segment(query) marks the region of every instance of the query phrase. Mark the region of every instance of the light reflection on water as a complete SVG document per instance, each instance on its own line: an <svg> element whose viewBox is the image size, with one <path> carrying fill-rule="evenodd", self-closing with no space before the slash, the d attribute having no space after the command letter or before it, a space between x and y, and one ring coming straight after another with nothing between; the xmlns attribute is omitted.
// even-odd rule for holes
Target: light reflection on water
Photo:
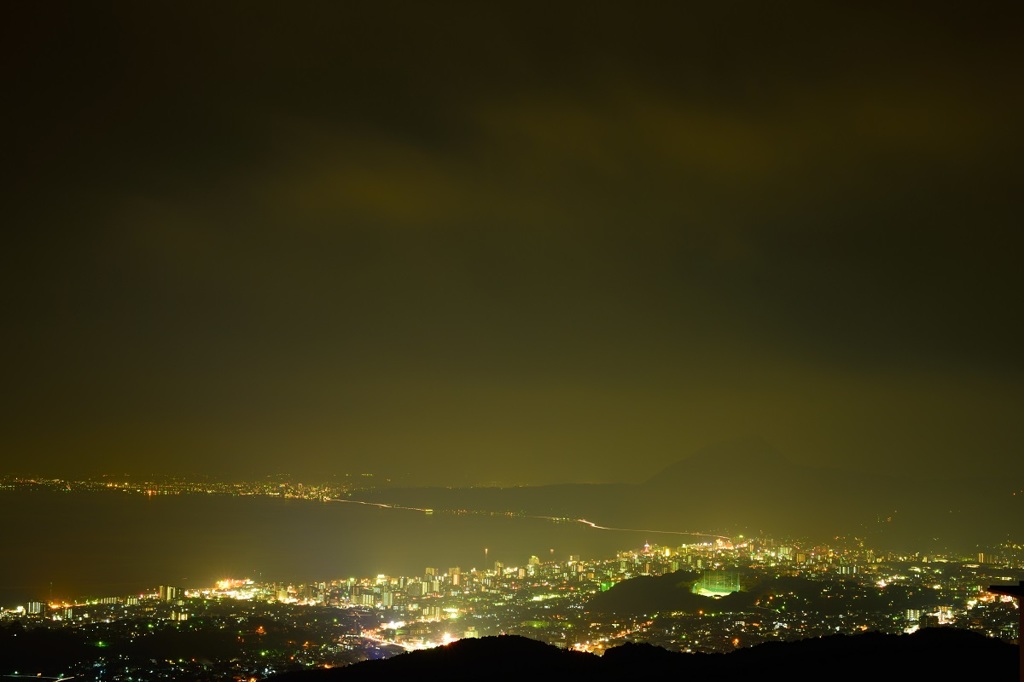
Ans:
<svg viewBox="0 0 1024 682"><path fill-rule="evenodd" d="M194 495L148 497L134 494L36 491L0 492L0 518L6 519L0 556L0 606L11 606L25 601L134 594L165 584L186 588L209 586L223 577L249 577L268 581L299 582L356 576L389 575L420 575L428 565L443 570L456 566L464 569L491 567L496 560L506 565L525 565L531 554L544 559L566 560L571 553L586 559L614 555L614 551L641 547L645 541L669 544L684 541L629 531L600 531L578 523L554 523L540 519L481 515L452 515L436 509L432 515L413 510L271 498Z"/></svg>

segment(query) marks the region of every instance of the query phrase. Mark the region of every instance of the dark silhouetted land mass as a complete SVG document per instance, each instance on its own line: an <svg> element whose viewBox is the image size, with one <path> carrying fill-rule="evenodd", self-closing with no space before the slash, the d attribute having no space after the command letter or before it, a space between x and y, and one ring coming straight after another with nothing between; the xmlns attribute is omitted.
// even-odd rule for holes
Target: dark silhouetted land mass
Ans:
<svg viewBox="0 0 1024 682"><path fill-rule="evenodd" d="M603 525L664 530L785 535L825 538L853 534L878 547L890 549L911 547L925 552L935 548L975 548L979 543L998 542L1017 530L1010 521L1024 516L1024 496L1012 495L1020 481L979 483L955 477L955 472L931 470L909 478L892 475L884 470L866 473L795 464L760 438L747 438L714 445L682 459L637 484L571 484L501 488L412 488L357 492L352 499L405 504L418 507L505 510L534 515L588 519Z"/></svg>
<svg viewBox="0 0 1024 682"><path fill-rule="evenodd" d="M486 680L575 679L587 680L660 679L742 681L780 676L791 681L903 681L911 679L958 682L969 680L1010 681L1018 679L1017 646L962 630L935 627L909 635L870 633L853 636L840 635L789 643L770 643L726 654L678 654L646 644L628 644L608 650L602 657L563 649L521 637L507 636L461 640L446 647L400 655L386 660L361 662L345 668L291 673L271 678L280 682L300 682L409 679L422 680Z"/></svg>

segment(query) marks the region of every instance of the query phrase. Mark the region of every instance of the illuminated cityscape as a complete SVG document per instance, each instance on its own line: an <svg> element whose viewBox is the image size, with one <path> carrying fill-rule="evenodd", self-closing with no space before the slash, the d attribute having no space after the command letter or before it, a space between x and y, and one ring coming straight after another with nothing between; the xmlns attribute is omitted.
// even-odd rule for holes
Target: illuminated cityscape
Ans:
<svg viewBox="0 0 1024 682"><path fill-rule="evenodd" d="M158 479L147 479L140 477L110 476L76 479L0 475L0 490L37 490L118 493L152 496L159 495L188 495L203 494L247 497L252 496L319 501L335 499L355 491L381 488L389 483L372 474L343 475L340 482L310 484L295 482L291 477L283 476L271 477L258 481L227 481L210 478L199 480L183 477L162 477Z"/></svg>
<svg viewBox="0 0 1024 682"><path fill-rule="evenodd" d="M410 666L399 678L425 679L414 666L469 650L508 662L508 641L605 670L592 681L671 678L623 673L646 654L699 667L671 679L761 680L742 668L733 679L715 663L781 655L764 676L799 682L956 682L1002 673L1007 653L1019 654L1024 545L1024 315L1020 315L1024 155L1024 3L698 2L313 0L244 2L20 0L0 4L3 146L0 353L0 677L117 681L301 682ZM926 655L946 676L893 668L825 663L835 641L923 642L964 656L965 669ZM556 670L518 671L494 661L510 680L557 679ZM944 645L965 636L980 648Z"/></svg>
<svg viewBox="0 0 1024 682"><path fill-rule="evenodd" d="M64 636L64 660L34 659L24 642L19 674L57 675L79 679L257 679L290 670L337 666L440 645L464 638L513 633L565 648L599 654L626 642L645 642L677 652L726 652L767 642L867 632L908 633L927 627L955 627L1010 641L1017 640L1017 612L1012 598L988 592L988 585L1014 582L1024 575L1024 545L1006 543L974 556L882 552L855 538L835 538L827 543L767 537L721 538L677 545L648 544L607 557L525 557L519 565L426 567L418 575L315 578L303 583L264 582L248 577L226 577L213 586L194 588L164 585L142 594L83 598L72 603L31 601L2 609L0 620L6 640ZM130 488L138 494L196 494L196 484L180 482L155 488L149 483ZM233 486L237 494L284 494L277 483ZM304 486L298 495L318 499L333 489ZM89 483L108 487L108 492L125 490L121 483Z"/></svg>

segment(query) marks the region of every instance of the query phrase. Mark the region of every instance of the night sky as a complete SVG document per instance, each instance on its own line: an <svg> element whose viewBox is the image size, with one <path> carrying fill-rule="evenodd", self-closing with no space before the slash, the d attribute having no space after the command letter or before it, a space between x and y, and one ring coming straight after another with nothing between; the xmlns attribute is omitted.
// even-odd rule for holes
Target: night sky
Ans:
<svg viewBox="0 0 1024 682"><path fill-rule="evenodd" d="M663 466L719 441L757 434L796 463L983 477L990 466L1019 464L1024 442L1024 322L1021 218L1024 205L1024 47L1021 3L646 2L374 2L4 3L0 11L2 170L2 472L73 476L115 472L209 474L245 479L281 471L308 479L364 470L444 484L643 480Z"/></svg>

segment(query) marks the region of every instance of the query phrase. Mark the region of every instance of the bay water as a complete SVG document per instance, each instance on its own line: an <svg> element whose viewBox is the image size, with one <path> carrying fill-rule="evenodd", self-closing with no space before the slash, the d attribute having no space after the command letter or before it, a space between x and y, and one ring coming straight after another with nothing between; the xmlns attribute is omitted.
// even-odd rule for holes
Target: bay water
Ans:
<svg viewBox="0 0 1024 682"><path fill-rule="evenodd" d="M72 492L18 490L0 492L0 606L9 607L32 600L73 602L82 598L139 594L167 584L183 589L206 587L223 578L248 578L269 582L300 583L350 577L422 575L425 568L491 569L497 560L508 566L525 566L530 556L562 561L575 554L586 560L614 556L615 551L640 548L650 538L642 532L598 530L579 523L556 523L541 519L495 515L436 513L343 503L254 496L201 495L145 495L114 492Z"/></svg>

